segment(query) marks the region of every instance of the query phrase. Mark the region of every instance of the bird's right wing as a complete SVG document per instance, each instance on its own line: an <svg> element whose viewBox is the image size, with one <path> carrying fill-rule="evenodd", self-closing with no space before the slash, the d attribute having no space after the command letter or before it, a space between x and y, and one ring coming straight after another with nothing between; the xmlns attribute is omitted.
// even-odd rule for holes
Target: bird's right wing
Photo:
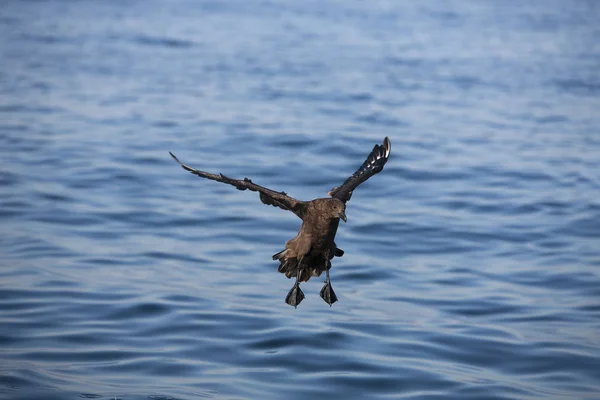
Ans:
<svg viewBox="0 0 600 400"><path fill-rule="evenodd" d="M278 192L253 183L250 179L246 178L242 180L238 180L227 177L222 174L214 174L198 170L184 164L173 154L169 152L173 159L180 164L182 168L200 177L225 183L235 186L239 190L249 190L259 192L260 200L265 204L274 206L282 209L291 211L299 217L303 218L307 203L293 198L289 196L284 192Z"/></svg>
<svg viewBox="0 0 600 400"><path fill-rule="evenodd" d="M382 145L375 145L372 151L364 162L353 175L346 179L343 184L334 188L328 193L331 197L339 199L345 203L350 200L354 189L372 176L380 172L386 163L390 154L391 148L391 144L389 138L385 137Z"/></svg>

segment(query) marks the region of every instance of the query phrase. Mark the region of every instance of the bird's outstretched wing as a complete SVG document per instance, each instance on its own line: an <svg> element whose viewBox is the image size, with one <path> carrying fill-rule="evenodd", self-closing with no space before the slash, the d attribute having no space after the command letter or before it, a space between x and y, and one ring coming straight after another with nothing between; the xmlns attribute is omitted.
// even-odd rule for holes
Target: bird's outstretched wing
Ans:
<svg viewBox="0 0 600 400"><path fill-rule="evenodd" d="M284 192L277 192L254 183L250 179L246 178L242 180L238 180L227 177L222 174L214 174L198 170L184 164L173 154L169 152L172 158L181 165L182 168L200 177L225 183L235 186L239 190L249 190L259 192L260 199L265 204L274 206L282 209L291 211L299 217L303 218L306 207L306 202L295 199L289 196Z"/></svg>
<svg viewBox="0 0 600 400"><path fill-rule="evenodd" d="M385 137L382 145L375 145L372 151L364 162L353 175L346 179L342 185L335 187L330 191L328 193L331 197L339 199L345 203L350 200L353 190L363 182L381 171L386 163L390 154L391 148L391 144L389 138Z"/></svg>

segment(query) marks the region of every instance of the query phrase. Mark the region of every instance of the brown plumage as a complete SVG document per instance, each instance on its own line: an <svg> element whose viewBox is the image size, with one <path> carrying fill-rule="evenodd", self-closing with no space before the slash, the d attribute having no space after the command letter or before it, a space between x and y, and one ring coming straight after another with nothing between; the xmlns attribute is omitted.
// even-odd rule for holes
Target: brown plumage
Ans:
<svg viewBox="0 0 600 400"><path fill-rule="evenodd" d="M376 174L382 170L390 154L391 144L387 136L381 145L375 145L372 151L364 162L353 175L346 179L343 184L332 189L328 194L330 198L320 198L310 201L300 201L289 196L284 192L278 192L253 183L248 177L241 180L232 179L220 174L213 174L198 170L181 163L175 155L169 153L184 169L198 176L232 185L241 190L248 190L259 192L260 199L264 204L271 205L293 212L303 221L297 236L286 243L285 249L274 255L272 259L281 261L278 270L289 278L296 277L296 282L286 297L286 303L295 307L303 300L304 295L299 286L300 282L308 281L312 276L320 276L324 270L327 276L325 284L320 293L321 297L330 305L338 300L330 284L329 273L331 266L331 259L335 256L340 257L345 253L335 245L334 240L340 219L346 221L345 204L350 199L355 188L370 177Z"/></svg>

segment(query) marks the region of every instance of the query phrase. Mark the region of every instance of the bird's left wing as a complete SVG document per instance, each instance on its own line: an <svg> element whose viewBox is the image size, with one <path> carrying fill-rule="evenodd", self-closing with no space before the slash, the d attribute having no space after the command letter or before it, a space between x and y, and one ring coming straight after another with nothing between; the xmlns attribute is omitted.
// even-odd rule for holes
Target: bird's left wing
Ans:
<svg viewBox="0 0 600 400"><path fill-rule="evenodd" d="M302 219L306 208L306 202L298 200L289 196L284 192L278 192L253 183L250 179L246 178L242 180L238 180L227 177L222 174L214 174L198 170L184 164L173 154L169 152L172 158L181 165L182 168L200 177L225 183L235 186L239 190L247 190L259 192L260 200L265 204L281 208L292 212Z"/></svg>
<svg viewBox="0 0 600 400"><path fill-rule="evenodd" d="M343 184L334 188L328 193L331 197L339 199L345 203L350 200L353 190L363 182L381 171L386 163L390 154L391 148L390 138L386 137L381 145L375 145L372 151L364 162L353 175L346 179Z"/></svg>

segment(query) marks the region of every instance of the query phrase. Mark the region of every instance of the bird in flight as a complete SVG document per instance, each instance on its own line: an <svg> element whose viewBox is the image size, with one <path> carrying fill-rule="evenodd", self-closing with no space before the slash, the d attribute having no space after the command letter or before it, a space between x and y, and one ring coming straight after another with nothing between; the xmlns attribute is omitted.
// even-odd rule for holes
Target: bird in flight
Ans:
<svg viewBox="0 0 600 400"><path fill-rule="evenodd" d="M305 297L300 287L300 282L308 281L313 276L320 276L324 270L326 274L325 284L319 294L330 306L337 301L337 297L331 286L329 271L333 257L341 257L345 252L337 247L334 240L340 219L347 221L345 210L354 190L363 182L382 170L390 155L391 145L389 138L385 137L381 145L376 145L361 166L339 186L335 187L327 193L328 198L319 198L309 201L301 201L289 196L284 192L278 192L256 184L247 178L240 180L230 178L222 174L214 174L202 171L183 164L175 155L169 152L172 158L180 164L182 168L200 177L232 185L239 190L247 190L258 192L262 203L290 211L303 220L297 236L286 242L285 249L272 256L281 263L277 270L289 278L296 277L296 282L285 298L287 304L297 307Z"/></svg>

